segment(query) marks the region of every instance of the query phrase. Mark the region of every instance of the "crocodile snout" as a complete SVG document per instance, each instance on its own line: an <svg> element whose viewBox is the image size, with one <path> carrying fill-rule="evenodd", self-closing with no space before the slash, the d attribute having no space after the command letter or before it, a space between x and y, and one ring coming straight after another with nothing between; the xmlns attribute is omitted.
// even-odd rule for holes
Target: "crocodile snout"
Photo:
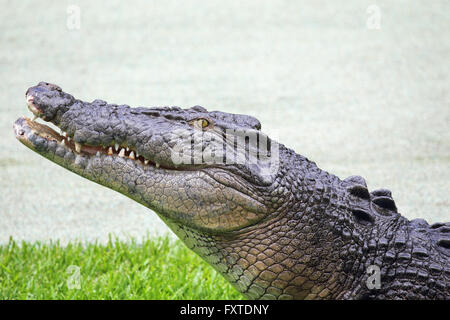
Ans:
<svg viewBox="0 0 450 320"><path fill-rule="evenodd" d="M40 92L42 93L46 91L57 91L61 92L62 90L59 86L46 82L39 82L37 86L32 87L27 90L25 95L27 96L31 95L35 92Z"/></svg>
<svg viewBox="0 0 450 320"><path fill-rule="evenodd" d="M74 102L74 98L70 95L63 92L59 86L46 82L40 82L35 86L31 87L25 92L27 108L36 116L46 121L52 121L58 112L65 111L65 109Z"/></svg>

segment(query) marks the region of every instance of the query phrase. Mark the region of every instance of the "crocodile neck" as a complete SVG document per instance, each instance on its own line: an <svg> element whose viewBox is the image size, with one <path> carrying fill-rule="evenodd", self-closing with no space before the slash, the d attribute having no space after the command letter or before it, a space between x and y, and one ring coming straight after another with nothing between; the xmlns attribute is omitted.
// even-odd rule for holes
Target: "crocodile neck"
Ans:
<svg viewBox="0 0 450 320"><path fill-rule="evenodd" d="M372 202L377 196L363 191L366 187L363 178L355 176L343 180L320 169L306 158L289 151L289 165L285 175L285 182L297 187L291 199L256 226L250 226L238 233L215 235L207 235L182 225L166 222L174 232L186 245L214 267L219 272L238 290L250 299L380 299L444 297L448 292L448 284L441 277L445 276L445 257L437 250L429 245L432 231L427 223L422 220L410 221L396 212L376 205ZM432 290L423 285L424 281L437 284ZM379 278L371 272L372 268L379 272Z"/></svg>

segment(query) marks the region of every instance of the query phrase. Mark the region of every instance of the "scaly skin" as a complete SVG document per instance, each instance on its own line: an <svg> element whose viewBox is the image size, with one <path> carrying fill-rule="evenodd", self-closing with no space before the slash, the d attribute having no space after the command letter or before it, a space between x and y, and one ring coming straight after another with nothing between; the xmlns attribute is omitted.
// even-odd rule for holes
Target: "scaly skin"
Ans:
<svg viewBox="0 0 450 320"><path fill-rule="evenodd" d="M16 136L23 144L52 161L84 177L122 193L156 212L187 246L209 263L249 299L450 299L450 223L429 225L420 219L410 221L399 214L389 190L382 189L369 192L363 178L356 175L343 180L318 168L312 161L269 139L270 152L277 146L278 153L270 154L277 161L276 171L266 170L268 164L249 151L252 147L248 143L245 163L233 164L232 159L241 152L228 141L226 151L217 162L202 161L180 164L174 160L173 155L179 145L180 137L177 132L223 137L224 130L232 129L258 135L260 141L266 137L261 133L259 121L249 116L207 111L199 106L188 109L173 108L131 108L125 105L112 105L100 100L89 103L77 100L54 85L42 82L26 92L28 106L34 115L57 126L71 137L70 141L46 126L25 118L18 119L14 125ZM381 271L381 287L369 289L367 267L377 265ZM208 148L223 150L218 142L201 140L193 143L193 150ZM260 143L255 150L261 154L264 145Z"/></svg>

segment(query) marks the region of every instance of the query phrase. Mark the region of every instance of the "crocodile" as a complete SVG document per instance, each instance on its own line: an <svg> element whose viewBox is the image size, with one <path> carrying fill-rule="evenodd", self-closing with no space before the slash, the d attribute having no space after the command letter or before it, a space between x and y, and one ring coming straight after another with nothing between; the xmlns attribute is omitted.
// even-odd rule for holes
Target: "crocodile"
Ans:
<svg viewBox="0 0 450 320"><path fill-rule="evenodd" d="M248 299L450 299L450 223L428 223L422 219L410 220L400 214L390 191L386 188L369 191L365 180L357 175L342 179L321 169L312 161L270 138L262 132L260 123L255 117L208 110L200 106L184 109L177 107L132 107L95 100L90 103L76 99L56 85L44 81L26 91L26 102L35 119L21 117L14 124L15 137L27 147L74 173L119 192L153 210L184 243L213 267Z"/></svg>

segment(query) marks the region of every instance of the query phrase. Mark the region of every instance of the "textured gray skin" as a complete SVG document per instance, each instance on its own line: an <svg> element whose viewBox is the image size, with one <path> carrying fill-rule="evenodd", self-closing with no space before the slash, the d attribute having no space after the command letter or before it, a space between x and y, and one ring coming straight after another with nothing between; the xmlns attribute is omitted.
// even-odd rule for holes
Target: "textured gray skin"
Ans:
<svg viewBox="0 0 450 320"><path fill-rule="evenodd" d="M225 164L191 164L175 165L171 158L171 151L177 141L170 133L181 129L193 132L196 119L208 119L209 125L202 130L218 134L229 128L260 132L260 122L253 117L208 111L199 106L188 109L172 108L131 108L125 105L117 106L99 100L89 103L77 100L54 85L42 82L27 91L28 106L35 115L46 121L50 121L67 133L74 141L83 145L81 153L75 152L73 143L65 140L65 146L60 144L64 138L46 126L25 118L18 119L14 125L17 138L28 147L64 167L84 177L122 193L155 211L186 245L209 263L249 299L450 299L450 223L430 225L422 219L408 220L399 214L389 190L381 189L369 193L364 178L353 176L343 180L318 168L315 163L279 144L279 170L272 176L263 175L258 166ZM142 155L137 160L107 154L107 148L117 143ZM368 277L367 268L373 264L381 268L381 289L369 289L366 284ZM146 166L143 162L144 158L151 161Z"/></svg>

